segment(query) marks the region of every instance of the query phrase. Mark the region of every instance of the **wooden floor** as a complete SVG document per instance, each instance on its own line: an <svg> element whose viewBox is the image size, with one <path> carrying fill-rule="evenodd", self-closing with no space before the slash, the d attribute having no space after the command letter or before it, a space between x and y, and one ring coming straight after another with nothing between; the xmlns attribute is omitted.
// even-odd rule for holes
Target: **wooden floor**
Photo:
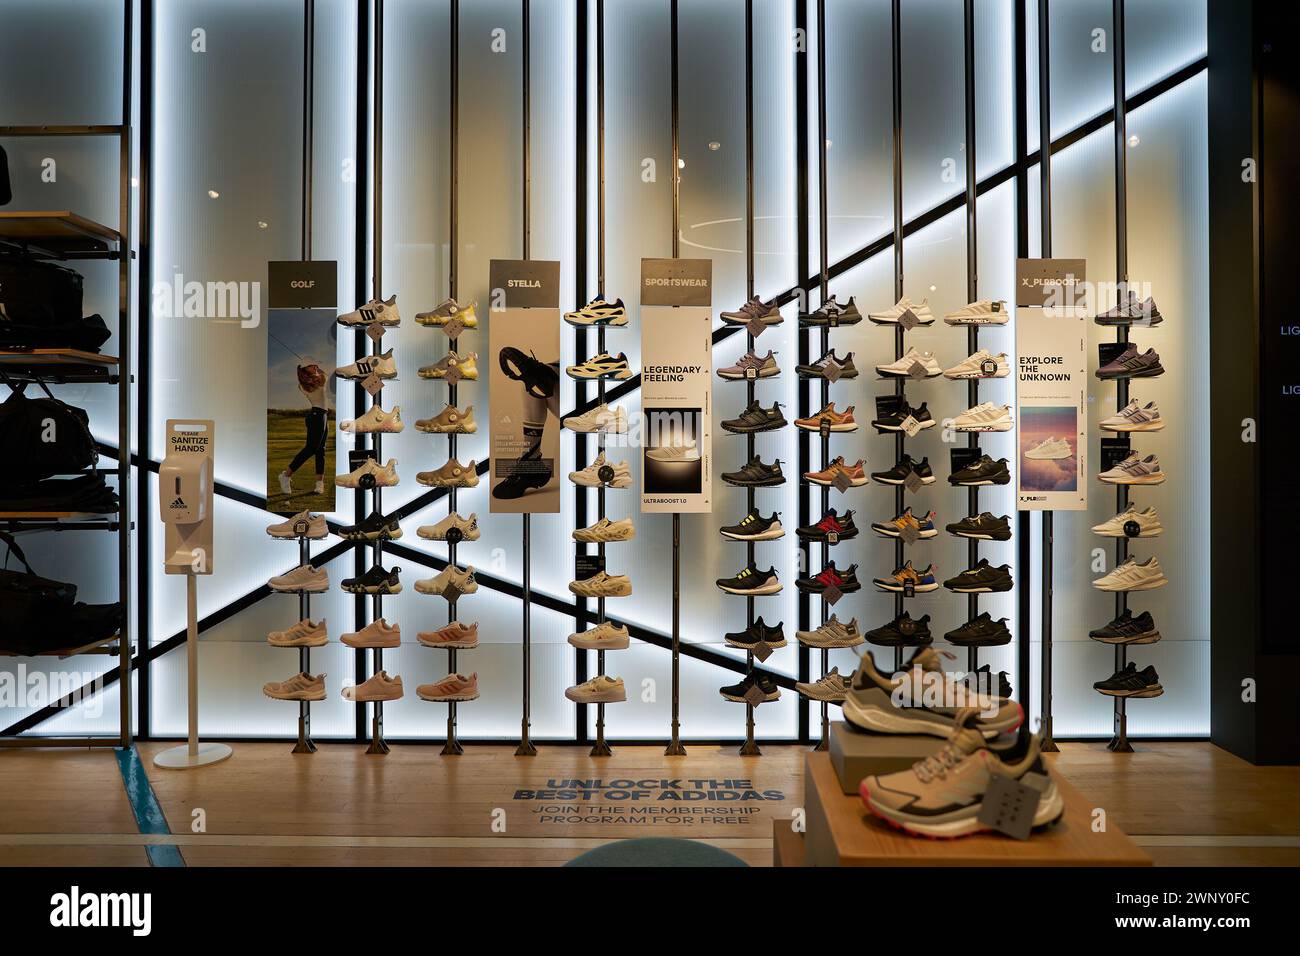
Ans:
<svg viewBox="0 0 1300 956"><path fill-rule="evenodd" d="M314 756L292 756L285 744L237 744L231 760L190 773L154 769L151 756L164 745L142 744L140 754L173 834L152 838L139 835L114 756L108 751L0 751L0 865L147 865L147 842L175 844L189 865L556 865L606 841L648 834L702 839L759 866L772 863L772 820L794 817L803 804L801 746L767 746L761 758L738 758L734 748L690 747L686 758L665 758L660 747L620 747L611 758L590 759L582 747L543 747L536 758L516 758L509 747L470 747L462 758L441 758L436 747L395 747L387 757L372 757L353 745L323 745ZM1300 768L1256 768L1205 743L1145 744L1137 754L1114 755L1099 744L1065 744L1054 766L1160 864L1215 865L1300 865ZM518 791L545 789L552 780L599 778L607 786L621 780L648 791L643 800L517 799ZM701 800L659 800L665 778L686 790L704 790ZM651 815L630 813L633 805L668 811ZM749 789L774 798L755 801Z"/></svg>

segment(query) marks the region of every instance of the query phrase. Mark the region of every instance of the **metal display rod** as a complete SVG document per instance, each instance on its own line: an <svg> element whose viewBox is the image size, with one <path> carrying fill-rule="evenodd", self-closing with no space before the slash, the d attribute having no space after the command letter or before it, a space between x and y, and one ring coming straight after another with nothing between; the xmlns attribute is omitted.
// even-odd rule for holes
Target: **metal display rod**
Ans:
<svg viewBox="0 0 1300 956"><path fill-rule="evenodd" d="M974 0L964 0L964 68L967 252L967 302L975 302L978 298L977 195L976 150L976 86L974 56ZM968 513L973 516L980 515L978 486L972 485L968 490ZM971 378L968 384L967 408L975 408L979 403L978 378ZM979 668L979 647L972 644L967 650L967 671L974 674ZM968 567L976 567L979 560L979 540L971 537L968 541ZM972 592L967 598L967 619L972 622L979 614L979 596ZM970 325L967 332L969 354L974 355L978 350L978 326ZM974 431L967 434L967 447L974 449L980 444Z"/></svg>

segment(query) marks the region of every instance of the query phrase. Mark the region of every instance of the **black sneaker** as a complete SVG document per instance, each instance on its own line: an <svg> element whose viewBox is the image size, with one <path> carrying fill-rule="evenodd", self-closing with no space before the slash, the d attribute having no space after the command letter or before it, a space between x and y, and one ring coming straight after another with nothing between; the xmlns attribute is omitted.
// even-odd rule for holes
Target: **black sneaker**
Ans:
<svg viewBox="0 0 1300 956"><path fill-rule="evenodd" d="M761 616L742 632L728 633L724 635L725 642L729 645L745 649L751 649L759 643L765 643L774 648L784 647L787 643L783 630L783 621L774 626L766 625Z"/></svg>
<svg viewBox="0 0 1300 956"><path fill-rule="evenodd" d="M553 474L553 464L542 458L540 445L526 452L514 461L509 474L492 488L492 497L499 499L517 499L523 497L528 491L543 488L551 481Z"/></svg>
<svg viewBox="0 0 1300 956"><path fill-rule="evenodd" d="M835 509L831 509L816 524L797 528L796 534L802 540L825 542L833 545L842 540L857 537L859 530L853 520L854 513L851 509L840 516Z"/></svg>
<svg viewBox="0 0 1300 956"><path fill-rule="evenodd" d="M857 377L859 373L854 363L854 352L849 352L843 359L837 356L834 349L831 349L814 362L809 364L800 364L796 366L796 372L802 378L827 378L827 370L834 365L838 370L837 379L851 379Z"/></svg>
<svg viewBox="0 0 1300 956"><path fill-rule="evenodd" d="M779 520L779 513L774 513L768 518L763 518L757 509L752 509L740 522L734 525L720 527L720 532L724 537L740 541L760 541L773 540L783 537L785 532Z"/></svg>
<svg viewBox="0 0 1300 956"><path fill-rule="evenodd" d="M945 526L948 533L965 538L982 540L1005 541L1011 539L1011 530L1009 524L1009 516L994 517L989 511L975 516L970 516Z"/></svg>
<svg viewBox="0 0 1300 956"><path fill-rule="evenodd" d="M720 688L720 692L723 698L730 701L741 703L748 703L746 696L754 686L757 686L764 696L764 701L777 701L781 695L779 689L770 676L750 672L737 684Z"/></svg>
<svg viewBox="0 0 1300 956"><path fill-rule="evenodd" d="M861 584L856 574L857 567L856 563L842 571L837 568L833 560L817 575L797 578L796 585L799 591L812 594L820 594L833 586L844 594L860 590Z"/></svg>
<svg viewBox="0 0 1300 956"><path fill-rule="evenodd" d="M756 456L736 472L723 472L720 477L726 482L735 486L748 487L766 487L784 484L786 479L781 470L779 458L770 465L765 464Z"/></svg>
<svg viewBox="0 0 1300 956"><path fill-rule="evenodd" d="M716 579L716 586L728 593L748 596L774 594L779 593L782 587L774 567L762 572L751 564L732 577Z"/></svg>
<svg viewBox="0 0 1300 956"><path fill-rule="evenodd" d="M501 350L498 360L501 370L508 378L520 382L529 396L541 399L548 399L557 393L559 386L559 367L558 362L551 364L543 363L530 353L526 355L519 349L512 347L506 347Z"/></svg>
<svg viewBox="0 0 1300 956"><path fill-rule="evenodd" d="M1163 688L1160 683L1158 675L1154 667L1149 665L1141 671L1137 671L1135 663L1129 662L1125 668L1116 672L1109 678L1094 683L1094 689L1107 696L1129 698L1146 698L1157 697L1163 694Z"/></svg>
<svg viewBox="0 0 1300 956"><path fill-rule="evenodd" d="M905 453L892 468L885 471L871 473L870 477L874 480L881 483L896 486L904 484L910 474L916 474L923 484L928 485L934 483L936 479L926 456L919 463L912 459L910 455Z"/></svg>
<svg viewBox="0 0 1300 956"><path fill-rule="evenodd" d="M976 565L945 581L943 586L957 593L980 593L1003 592L1011 589L1013 585L1008 565L998 567L991 566L986 558L982 558Z"/></svg>
<svg viewBox="0 0 1300 956"><path fill-rule="evenodd" d="M402 586L399 581L400 570L395 566L390 572L377 564L359 577L344 579L341 584L341 589L345 592L355 594L395 594L401 592Z"/></svg>
<svg viewBox="0 0 1300 956"><path fill-rule="evenodd" d="M764 409L756 399L735 419L725 420L720 423L723 429L738 434L749 434L779 429L787 424L779 403L774 403L771 409Z"/></svg>
<svg viewBox="0 0 1300 956"><path fill-rule="evenodd" d="M356 524L340 528L338 532L339 536L345 540L358 541L394 540L399 538L403 535L397 518L388 519L375 510L368 517Z"/></svg>
<svg viewBox="0 0 1300 956"><path fill-rule="evenodd" d="M879 646L888 646L909 647L927 645L933 640L929 626L930 616L927 614L914 621L905 610L901 615L884 625L866 632L866 641Z"/></svg>
<svg viewBox="0 0 1300 956"><path fill-rule="evenodd" d="M1143 612L1134 618L1131 610L1126 608L1122 614L1103 627L1089 631L1089 637L1102 643L1115 645L1144 644L1156 643L1162 637L1155 627L1151 612Z"/></svg>
<svg viewBox="0 0 1300 956"><path fill-rule="evenodd" d="M973 463L951 474L948 479L953 486L971 486L1004 485L1011 481L1006 458L995 461L987 455L983 455Z"/></svg>
<svg viewBox="0 0 1300 956"><path fill-rule="evenodd" d="M812 313L800 314L799 319L800 325L804 327L827 327L856 324L861 321L862 316L856 304L855 297L851 297L846 303L839 303L834 295L829 300Z"/></svg>
<svg viewBox="0 0 1300 956"><path fill-rule="evenodd" d="M999 671L995 677L991 671L990 665L985 664L976 671L967 673L961 682L972 692L986 696L990 695L1006 699L1011 699L1013 692L1007 672Z"/></svg>
<svg viewBox="0 0 1300 956"><path fill-rule="evenodd" d="M1000 646L1010 642L1011 635L1006 625L1006 617L995 621L987 611L945 634L945 640L954 646L975 647Z"/></svg>
<svg viewBox="0 0 1300 956"><path fill-rule="evenodd" d="M909 416L915 420L921 429L933 427L935 422L928 408L928 403L924 402L918 407L913 407L905 401L902 406L890 414L872 421L872 425L880 432L898 432L903 430L903 423Z"/></svg>

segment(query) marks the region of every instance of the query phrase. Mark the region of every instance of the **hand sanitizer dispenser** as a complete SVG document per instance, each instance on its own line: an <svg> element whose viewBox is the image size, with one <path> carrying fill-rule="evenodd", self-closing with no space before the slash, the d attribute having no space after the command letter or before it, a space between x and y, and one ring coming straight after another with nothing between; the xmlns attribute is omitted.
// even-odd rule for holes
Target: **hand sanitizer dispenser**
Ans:
<svg viewBox="0 0 1300 956"><path fill-rule="evenodd" d="M169 574L212 574L214 460L213 455L214 422L207 420L168 420L167 425L167 452L159 472L159 504L161 520L166 524L165 571Z"/></svg>

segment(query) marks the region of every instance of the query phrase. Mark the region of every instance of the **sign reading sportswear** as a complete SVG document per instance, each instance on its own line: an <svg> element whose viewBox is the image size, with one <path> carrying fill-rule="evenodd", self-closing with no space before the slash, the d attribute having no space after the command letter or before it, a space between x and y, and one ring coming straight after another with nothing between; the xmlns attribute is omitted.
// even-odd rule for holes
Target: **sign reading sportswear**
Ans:
<svg viewBox="0 0 1300 956"><path fill-rule="evenodd" d="M494 513L556 513L560 511L559 441L560 419L560 326L559 303L560 263L555 261L494 260L490 262L491 307L488 361L490 412L489 461L490 510Z"/></svg>
<svg viewBox="0 0 1300 956"><path fill-rule="evenodd" d="M1086 411L1088 314L1081 288L1085 278L1085 261L1078 259L1021 259L1017 261L1016 324L1016 394L1018 431L1017 504L1019 510L1085 510L1087 506L1087 415Z"/></svg>
<svg viewBox="0 0 1300 956"><path fill-rule="evenodd" d="M641 272L642 408L644 418L641 511L648 513L711 513L711 347L712 341L711 260L687 259L643 259Z"/></svg>

